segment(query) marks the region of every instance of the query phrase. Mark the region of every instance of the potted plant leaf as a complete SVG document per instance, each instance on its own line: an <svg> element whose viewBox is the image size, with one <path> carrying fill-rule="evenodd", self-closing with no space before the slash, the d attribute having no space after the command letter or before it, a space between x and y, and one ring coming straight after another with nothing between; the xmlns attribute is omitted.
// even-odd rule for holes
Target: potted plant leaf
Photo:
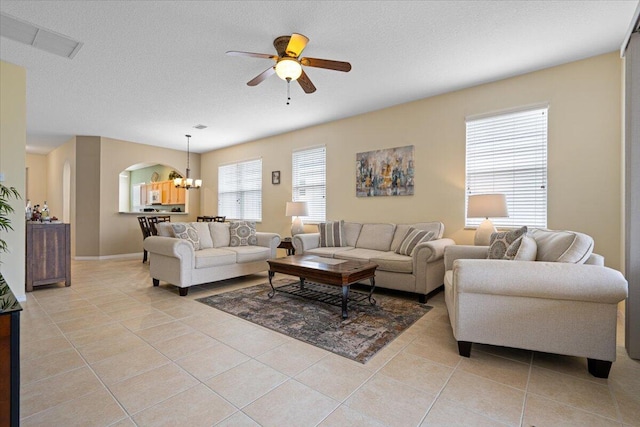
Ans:
<svg viewBox="0 0 640 427"><path fill-rule="evenodd" d="M13 187L7 187L0 183L0 231L7 232L13 229L11 225L11 221L8 216L10 213L14 212L14 210L9 203L10 198L20 199L18 191ZM18 304L11 294L10 296L9 287L0 271L0 312L14 308ZM0 252L8 252L8 247L6 241L0 237Z"/></svg>

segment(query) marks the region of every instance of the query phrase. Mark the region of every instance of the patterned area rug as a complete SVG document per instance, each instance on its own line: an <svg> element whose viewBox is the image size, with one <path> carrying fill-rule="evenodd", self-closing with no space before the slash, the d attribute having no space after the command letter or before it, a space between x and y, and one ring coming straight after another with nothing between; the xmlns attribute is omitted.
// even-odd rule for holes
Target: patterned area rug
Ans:
<svg viewBox="0 0 640 427"><path fill-rule="evenodd" d="M271 300L267 295L271 289L268 283L198 299L198 301L257 324L356 361L364 363L430 310L431 307L412 301L374 293L376 305L371 305L366 301L349 305L349 317L343 321L340 307L279 292ZM295 282L290 279L273 280L275 288Z"/></svg>

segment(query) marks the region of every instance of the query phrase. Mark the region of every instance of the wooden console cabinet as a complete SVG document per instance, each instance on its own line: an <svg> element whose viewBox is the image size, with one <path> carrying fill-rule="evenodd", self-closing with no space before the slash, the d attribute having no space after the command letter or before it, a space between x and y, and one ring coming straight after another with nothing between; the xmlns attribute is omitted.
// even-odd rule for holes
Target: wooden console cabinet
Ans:
<svg viewBox="0 0 640 427"><path fill-rule="evenodd" d="M20 313L22 309L3 277L0 274L0 426L19 426L20 385Z"/></svg>
<svg viewBox="0 0 640 427"><path fill-rule="evenodd" d="M64 281L66 286L71 286L70 253L70 224L53 224L29 222L26 228L26 291L31 292L35 286L60 282Z"/></svg>

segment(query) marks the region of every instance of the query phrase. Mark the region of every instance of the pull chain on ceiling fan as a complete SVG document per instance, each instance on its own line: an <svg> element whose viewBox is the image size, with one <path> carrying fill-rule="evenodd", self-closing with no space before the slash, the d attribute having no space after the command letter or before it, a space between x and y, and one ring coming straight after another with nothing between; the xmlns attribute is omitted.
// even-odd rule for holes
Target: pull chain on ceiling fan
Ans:
<svg viewBox="0 0 640 427"><path fill-rule="evenodd" d="M249 86L256 86L274 74L276 74L282 79L287 81L288 87L288 106L290 99L289 87L291 80L297 81L305 93L309 94L315 92L316 88L303 69L303 66L321 68L345 72L351 71L351 64L347 62L306 57L300 58L301 53L305 48L309 40L305 35L294 33L290 36L281 36L276 38L273 43L277 53L277 55L237 51L227 51L226 54L232 56L243 56L275 60L275 64L264 71L255 77L246 84Z"/></svg>

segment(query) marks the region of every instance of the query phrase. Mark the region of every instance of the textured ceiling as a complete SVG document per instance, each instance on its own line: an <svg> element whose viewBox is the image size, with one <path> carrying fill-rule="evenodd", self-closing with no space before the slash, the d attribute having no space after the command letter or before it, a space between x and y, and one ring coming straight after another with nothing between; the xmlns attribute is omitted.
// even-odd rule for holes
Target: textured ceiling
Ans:
<svg viewBox="0 0 640 427"><path fill-rule="evenodd" d="M27 151L45 153L76 135L95 135L185 150L185 133L191 133L191 151L202 152L273 135L605 53L619 50L639 0L619 1L172 1L1 1L0 11L85 43L73 61L0 37L0 59L27 68ZM302 33L311 39L302 56L349 61L354 69L346 73L307 67L306 72L319 90L307 96L296 83L291 86L292 105L286 105L286 83L274 75L255 88L245 83L270 66L270 60L226 56L227 49L273 54L273 38L294 32ZM192 129L197 123L209 126L204 130Z"/></svg>

